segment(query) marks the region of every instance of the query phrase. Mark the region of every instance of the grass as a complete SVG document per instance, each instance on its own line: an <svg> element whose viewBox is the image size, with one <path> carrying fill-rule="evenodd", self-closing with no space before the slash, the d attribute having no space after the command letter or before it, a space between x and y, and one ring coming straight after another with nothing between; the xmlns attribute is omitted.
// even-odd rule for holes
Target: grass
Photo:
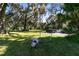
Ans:
<svg viewBox="0 0 79 59"><path fill-rule="evenodd" d="M41 33L41 37L40 34L40 32L38 31L34 32L36 31L31 31L29 32L12 32L9 34L0 34L0 55L3 56L72 56L76 55L77 56L78 55L79 57L79 34L74 35L70 36L67 36L64 34L65 35L57 33L51 35L53 36L50 37L51 34L47 33ZM31 46L31 40L33 37L38 38L39 38L40 42L37 47L38 48L31 48L30 44ZM51 37L51 41L50 39Z"/></svg>

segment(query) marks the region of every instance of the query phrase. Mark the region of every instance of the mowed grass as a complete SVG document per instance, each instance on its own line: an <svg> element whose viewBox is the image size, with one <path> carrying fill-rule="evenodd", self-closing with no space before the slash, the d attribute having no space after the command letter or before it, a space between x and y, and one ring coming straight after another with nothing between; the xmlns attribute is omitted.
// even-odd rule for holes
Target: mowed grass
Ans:
<svg viewBox="0 0 79 59"><path fill-rule="evenodd" d="M67 34L53 33L52 35L48 33L41 32L41 33L38 31L32 31L28 32L11 32L8 34L0 34L0 55L5 56L68 56L72 55L70 56L79 55L79 34L74 35L70 36L67 36ZM38 38L40 41L36 48L31 48L31 39L33 38Z"/></svg>

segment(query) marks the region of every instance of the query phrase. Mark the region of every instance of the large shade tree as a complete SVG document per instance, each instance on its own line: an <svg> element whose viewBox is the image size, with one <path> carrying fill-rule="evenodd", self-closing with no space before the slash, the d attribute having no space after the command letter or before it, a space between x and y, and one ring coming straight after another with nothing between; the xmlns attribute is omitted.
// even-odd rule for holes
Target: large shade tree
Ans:
<svg viewBox="0 0 79 59"><path fill-rule="evenodd" d="M70 21L69 26L74 28L74 29L79 31L79 4L77 3L72 4L74 3L68 3L64 4L64 7L63 8L66 13L67 16L69 16L65 18L69 18L69 19L71 22Z"/></svg>

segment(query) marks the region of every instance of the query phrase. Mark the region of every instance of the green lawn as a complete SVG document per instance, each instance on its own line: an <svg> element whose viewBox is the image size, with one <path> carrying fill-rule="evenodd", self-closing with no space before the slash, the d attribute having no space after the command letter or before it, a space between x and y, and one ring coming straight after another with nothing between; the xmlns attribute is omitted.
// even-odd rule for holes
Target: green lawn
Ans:
<svg viewBox="0 0 79 59"><path fill-rule="evenodd" d="M47 33L41 33L41 34L40 36L40 32L36 31L37 32L33 31L29 31L31 32L12 32L9 34L0 34L0 55L7 56L33 56L31 55L36 56L63 56L67 55L67 56L71 55L75 56L73 55L79 55L79 34L74 35L72 36L68 36L57 33L51 35L53 36L50 37L51 34ZM40 42L37 47L38 48L31 48L30 44L31 46L31 40L33 37L38 38L39 38Z"/></svg>

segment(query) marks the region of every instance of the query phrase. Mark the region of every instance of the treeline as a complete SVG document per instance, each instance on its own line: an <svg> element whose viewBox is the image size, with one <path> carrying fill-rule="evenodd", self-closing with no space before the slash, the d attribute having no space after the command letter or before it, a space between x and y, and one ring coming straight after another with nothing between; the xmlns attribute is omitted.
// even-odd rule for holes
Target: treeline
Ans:
<svg viewBox="0 0 79 59"><path fill-rule="evenodd" d="M78 26L79 18L79 4L75 3L77 4L69 3L71 4L60 4L50 3L52 4L46 3L26 3L27 7L23 8L25 7L21 5L23 4L9 3L1 3L0 6L0 33L9 33L11 31L28 31L32 29L48 30L49 29L63 29L63 31L70 32L74 32L79 31L79 24ZM43 22L43 16L44 18L47 14L48 13L49 13L49 17L47 19L46 17L46 22ZM51 7L48 7L49 6Z"/></svg>

